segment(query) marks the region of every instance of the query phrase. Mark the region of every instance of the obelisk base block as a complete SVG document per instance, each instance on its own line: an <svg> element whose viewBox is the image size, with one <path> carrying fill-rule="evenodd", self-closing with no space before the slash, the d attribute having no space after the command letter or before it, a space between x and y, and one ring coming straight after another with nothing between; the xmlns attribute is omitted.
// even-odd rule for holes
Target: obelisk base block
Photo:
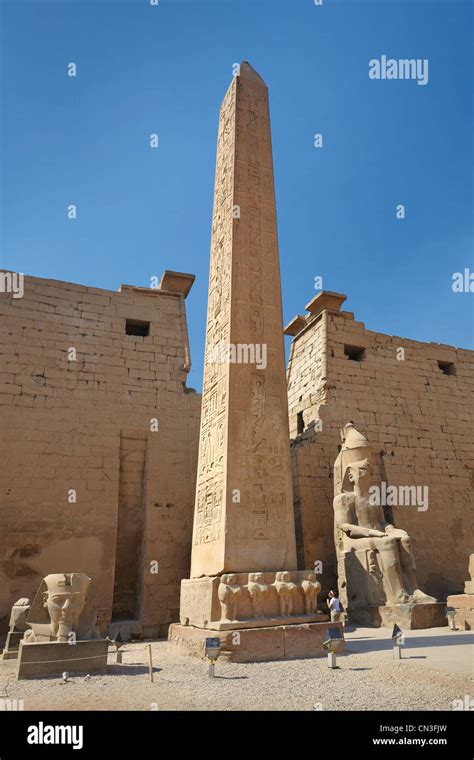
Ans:
<svg viewBox="0 0 474 760"><path fill-rule="evenodd" d="M267 627L277 627L286 625L305 624L316 622L322 622L327 620L328 616L323 613L309 615L298 615L271 617L258 619L254 619L231 621L211 621L207 626L207 630L214 631L226 631Z"/></svg>
<svg viewBox="0 0 474 760"><path fill-rule="evenodd" d="M221 639L221 650L218 662L223 660L229 662L259 662L275 660L312 658L327 656L327 650L322 645L328 638L328 627L340 629L343 636L342 623L324 622L282 625L269 627L243 628L225 631L217 631L213 629L204 629L176 624L170 625L168 637L168 649L179 654L205 659L205 639L211 637ZM340 654L344 652L345 643L343 638L338 642L336 651Z"/></svg>
<svg viewBox="0 0 474 760"><path fill-rule="evenodd" d="M181 580L180 613L180 625L217 631L300 624L325 621L328 617L317 610L317 596L321 587L313 571L276 571L241 573L230 573L219 576L209 576Z"/></svg>
<svg viewBox="0 0 474 760"><path fill-rule="evenodd" d="M454 610L454 623L456 628L460 630L474 630L474 594L469 594L452 595L447 597L447 606Z"/></svg>

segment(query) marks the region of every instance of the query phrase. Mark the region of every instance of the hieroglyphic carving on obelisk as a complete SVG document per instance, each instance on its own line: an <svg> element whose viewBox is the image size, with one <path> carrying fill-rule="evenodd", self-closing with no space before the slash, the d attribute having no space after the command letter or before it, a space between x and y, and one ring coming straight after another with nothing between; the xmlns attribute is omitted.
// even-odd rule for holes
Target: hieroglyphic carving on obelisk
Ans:
<svg viewBox="0 0 474 760"><path fill-rule="evenodd" d="M297 565L291 476L280 280L272 154L267 86L248 63L242 63L225 96L220 112L216 168L201 427L193 538L191 577L214 576L227 572L244 572L295 569Z"/></svg>

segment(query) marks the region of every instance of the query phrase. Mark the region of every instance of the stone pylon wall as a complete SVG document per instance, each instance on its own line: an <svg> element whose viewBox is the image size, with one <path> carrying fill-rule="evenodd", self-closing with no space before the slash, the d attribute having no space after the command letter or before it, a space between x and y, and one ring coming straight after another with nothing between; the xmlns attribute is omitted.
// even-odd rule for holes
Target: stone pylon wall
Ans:
<svg viewBox="0 0 474 760"><path fill-rule="evenodd" d="M168 623L178 618L180 582L189 572L200 403L200 396L185 387L189 358L184 296L175 292L123 286L120 293L26 276L23 299L4 292L0 296L1 346L0 393L0 625L6 626L12 603L22 596L33 597L44 574L59 572L86 572L91 577L102 620L106 622L114 615L140 620L146 632L165 634ZM126 319L149 322L149 336L126 334ZM76 360L68 361L69 348L76 348ZM150 573L151 561L158 562L158 573ZM154 418L159 423L156 431L149 422ZM76 501L69 501L73 489Z"/></svg>
<svg viewBox="0 0 474 760"><path fill-rule="evenodd" d="M293 341L288 370L289 421L292 446L299 567L309 567L317 560L324 561L323 588L333 588L337 582L333 538L333 465L341 442L339 431L349 420L379 449L386 483L396 485L428 485L429 502L427 511L419 511L414 506L393 507L393 515L396 525L408 531L414 542L418 579L425 591L440 598L462 590L469 556L473 549L474 490L474 352L436 344L424 343L370 331L350 313L330 309L310 315L306 324L300 323ZM397 360L397 351L404 348L405 360ZM349 358L345 352L358 356L359 360Z"/></svg>

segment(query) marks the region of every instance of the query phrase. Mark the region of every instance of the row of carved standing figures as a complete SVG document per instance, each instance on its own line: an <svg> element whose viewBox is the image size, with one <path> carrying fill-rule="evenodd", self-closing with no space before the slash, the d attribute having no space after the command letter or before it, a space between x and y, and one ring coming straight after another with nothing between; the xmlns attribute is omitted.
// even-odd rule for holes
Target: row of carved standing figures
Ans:
<svg viewBox="0 0 474 760"><path fill-rule="evenodd" d="M321 587L314 572L307 572L299 583L292 582L290 572L282 571L276 573L275 580L272 584L265 583L263 573L249 573L247 585L238 584L236 574L226 574L222 576L218 591L218 596L221 606L221 619L230 621L238 619L238 609L243 589L247 589L252 605L253 617L262 618L268 615L266 600L273 594L272 588L276 591L279 605L279 614L286 617L293 614L294 604L299 594L304 596L304 614L314 614L317 606L317 597Z"/></svg>

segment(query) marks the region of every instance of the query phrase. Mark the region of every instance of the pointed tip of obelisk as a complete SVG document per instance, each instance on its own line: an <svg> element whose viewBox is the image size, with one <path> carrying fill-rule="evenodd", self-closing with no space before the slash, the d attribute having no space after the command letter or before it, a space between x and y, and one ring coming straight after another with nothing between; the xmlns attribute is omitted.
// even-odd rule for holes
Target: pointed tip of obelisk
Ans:
<svg viewBox="0 0 474 760"><path fill-rule="evenodd" d="M242 61L240 67L239 76L248 80L259 82L261 84L266 87L267 85L263 79L258 73L251 65L248 61Z"/></svg>

